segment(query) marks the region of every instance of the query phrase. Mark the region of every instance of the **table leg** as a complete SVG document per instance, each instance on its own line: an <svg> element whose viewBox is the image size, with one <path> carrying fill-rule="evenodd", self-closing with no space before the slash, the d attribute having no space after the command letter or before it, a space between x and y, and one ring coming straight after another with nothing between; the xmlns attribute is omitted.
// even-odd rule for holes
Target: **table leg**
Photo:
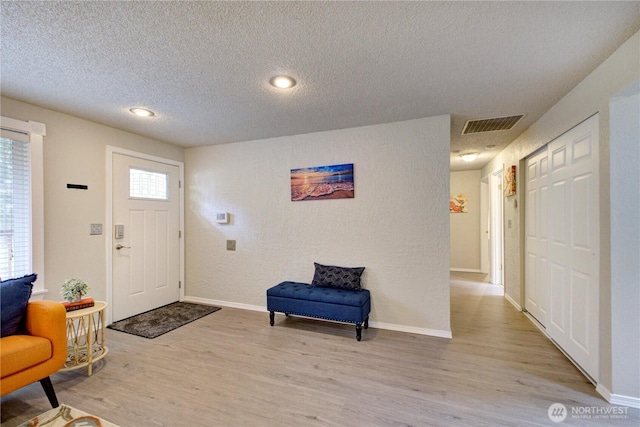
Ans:
<svg viewBox="0 0 640 427"><path fill-rule="evenodd" d="M88 316L88 327L86 339L87 349L88 376L92 376L92 354L93 356L92 347L92 340L94 331L93 320L93 313Z"/></svg>

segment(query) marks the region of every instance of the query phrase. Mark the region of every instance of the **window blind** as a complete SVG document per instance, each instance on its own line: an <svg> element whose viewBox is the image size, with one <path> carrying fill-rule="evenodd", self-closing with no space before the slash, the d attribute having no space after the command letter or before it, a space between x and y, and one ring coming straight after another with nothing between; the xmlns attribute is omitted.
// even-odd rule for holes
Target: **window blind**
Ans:
<svg viewBox="0 0 640 427"><path fill-rule="evenodd" d="M31 273L31 226L30 203L30 172L29 143L21 140L21 133L7 137L9 133L4 128L0 140L0 278L5 279L24 276Z"/></svg>

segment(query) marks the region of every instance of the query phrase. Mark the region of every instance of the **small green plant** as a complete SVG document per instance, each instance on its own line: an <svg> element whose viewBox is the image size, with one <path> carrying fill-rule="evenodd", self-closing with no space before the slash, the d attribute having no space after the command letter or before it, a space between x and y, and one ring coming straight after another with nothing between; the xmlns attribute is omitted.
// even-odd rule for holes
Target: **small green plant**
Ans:
<svg viewBox="0 0 640 427"><path fill-rule="evenodd" d="M85 295L90 288L85 282L79 279L67 279L64 283L61 290L60 295L66 300L71 302L79 300Z"/></svg>

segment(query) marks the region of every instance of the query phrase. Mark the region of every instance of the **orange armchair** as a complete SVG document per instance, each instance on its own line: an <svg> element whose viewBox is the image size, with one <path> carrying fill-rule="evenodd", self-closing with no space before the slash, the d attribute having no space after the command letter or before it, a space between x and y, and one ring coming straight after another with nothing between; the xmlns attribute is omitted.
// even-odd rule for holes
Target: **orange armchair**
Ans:
<svg viewBox="0 0 640 427"><path fill-rule="evenodd" d="M59 406L49 375L58 371L65 363L67 356L66 311L61 303L53 301L32 301L27 304L26 327L30 335L13 335L0 338L0 395L3 396L36 381L40 382L53 408Z"/></svg>

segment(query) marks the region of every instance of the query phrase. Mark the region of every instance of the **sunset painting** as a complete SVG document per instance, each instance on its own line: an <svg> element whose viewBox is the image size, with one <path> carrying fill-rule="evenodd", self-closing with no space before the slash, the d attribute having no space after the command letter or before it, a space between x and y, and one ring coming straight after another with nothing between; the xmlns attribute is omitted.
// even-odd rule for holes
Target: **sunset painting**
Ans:
<svg viewBox="0 0 640 427"><path fill-rule="evenodd" d="M291 201L350 198L354 198L354 187L353 164L338 165L304 168L291 170Z"/></svg>

